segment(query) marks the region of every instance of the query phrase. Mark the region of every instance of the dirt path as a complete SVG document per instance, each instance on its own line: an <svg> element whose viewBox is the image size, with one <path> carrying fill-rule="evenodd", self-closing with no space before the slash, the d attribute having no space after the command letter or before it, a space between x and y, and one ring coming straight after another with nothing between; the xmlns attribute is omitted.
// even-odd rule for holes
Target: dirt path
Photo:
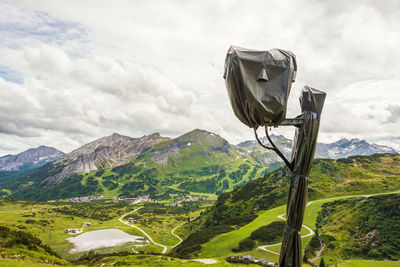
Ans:
<svg viewBox="0 0 400 267"><path fill-rule="evenodd" d="M121 216L119 219L120 222L125 224L138 230L145 235L150 242L163 248L162 254L164 254L167 252L168 248L172 248L178 245L183 241L179 236L174 233L175 230L184 224L184 223L181 224L174 228L170 233L179 239L179 242L173 246L166 246L158 243L153 240L145 231L138 227L127 222L122 220L124 217L141 209L143 207L140 207L136 209Z"/></svg>
<svg viewBox="0 0 400 267"><path fill-rule="evenodd" d="M177 246L183 241L179 236L174 233L174 231L185 223L184 221L183 223L182 223L176 227L171 231L172 232L170 233L179 239L179 242L173 246L171 247L175 247Z"/></svg>

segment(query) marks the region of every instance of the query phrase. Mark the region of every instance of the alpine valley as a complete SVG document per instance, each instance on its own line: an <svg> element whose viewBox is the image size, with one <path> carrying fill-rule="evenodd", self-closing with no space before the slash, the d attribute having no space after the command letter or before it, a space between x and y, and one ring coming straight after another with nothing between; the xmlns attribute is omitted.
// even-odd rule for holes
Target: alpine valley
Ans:
<svg viewBox="0 0 400 267"><path fill-rule="evenodd" d="M291 174L275 155L261 148L253 140L234 145L214 133L197 129L176 138L163 137L156 133L137 138L114 134L96 140L39 167L27 170L15 169L0 172L0 266L46 266L50 265L87 266L203 266L208 263L214 266L272 265L278 261L287 197ZM394 149L357 139L342 139L332 144L319 144L308 184L308 202L301 232L304 251L303 266L400 266L399 220L400 216L400 155ZM273 141L289 158L292 142L282 136L272 136ZM92 236L95 241L83 240Z"/></svg>

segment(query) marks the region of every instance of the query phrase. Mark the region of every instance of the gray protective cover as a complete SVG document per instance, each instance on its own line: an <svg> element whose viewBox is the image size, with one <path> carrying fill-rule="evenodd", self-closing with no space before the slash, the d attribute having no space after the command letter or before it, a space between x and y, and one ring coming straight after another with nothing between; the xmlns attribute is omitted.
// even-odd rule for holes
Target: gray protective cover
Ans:
<svg viewBox="0 0 400 267"><path fill-rule="evenodd" d="M285 119L286 113L287 102L292 83L295 79L297 69L295 56L292 52L279 49L274 49L267 51L260 51L231 46L228 51L225 62L225 69L224 76L229 97L234 113L239 120L251 128L258 126L262 126L268 123L278 124Z"/></svg>
<svg viewBox="0 0 400 267"><path fill-rule="evenodd" d="M302 258L301 237L300 232L302 225L306 205L307 195L307 177L310 173L315 152L320 122L320 115L322 111L326 95L325 93L307 86L305 86L301 92L300 101L302 114L297 117L304 119L304 124L296 129L294 143L292 151L292 160L293 172L291 179L287 204L286 219L286 225L284 229L283 239L280 253L279 266L291 267L292 266L301 266Z"/></svg>

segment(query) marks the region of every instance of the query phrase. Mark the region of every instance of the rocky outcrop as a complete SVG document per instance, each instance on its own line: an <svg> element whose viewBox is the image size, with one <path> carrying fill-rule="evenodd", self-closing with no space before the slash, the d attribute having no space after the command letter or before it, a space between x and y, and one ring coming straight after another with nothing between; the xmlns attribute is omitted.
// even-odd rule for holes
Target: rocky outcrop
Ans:
<svg viewBox="0 0 400 267"><path fill-rule="evenodd" d="M54 163L56 165L63 166L62 171L45 179L44 182L51 181L60 181L65 178L77 173L83 173L99 169L110 168L121 165L125 163L149 149L154 145L162 141L170 140L169 138L161 137L159 133L156 133L138 138L132 138L114 133L112 135L98 139L79 148L66 155Z"/></svg>

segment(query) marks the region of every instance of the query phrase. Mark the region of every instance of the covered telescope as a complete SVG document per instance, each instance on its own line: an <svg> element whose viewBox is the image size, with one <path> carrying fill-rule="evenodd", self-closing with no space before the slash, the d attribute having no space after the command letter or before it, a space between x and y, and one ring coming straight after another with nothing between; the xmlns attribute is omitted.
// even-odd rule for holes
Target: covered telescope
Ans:
<svg viewBox="0 0 400 267"><path fill-rule="evenodd" d="M289 51L278 49L274 49L267 51L259 51L231 46L228 51L225 62L225 69L224 76L231 104L235 114L238 119L249 127L262 126L268 123L278 124L285 119L287 102L291 87L292 82L294 82L297 68L295 55Z"/></svg>
<svg viewBox="0 0 400 267"><path fill-rule="evenodd" d="M274 49L267 51L258 51L235 47L230 47L226 56L224 76L229 97L234 113L241 122L254 129L257 140L261 146L274 151L280 156L292 173L287 205L286 224L284 231L279 262L279 266L301 266L302 261L301 237L300 232L304 216L307 197L307 177L310 173L316 147L320 121L320 115L322 111L326 95L325 93L307 86L303 88L300 98L301 114L293 119L286 119L287 102L292 83L295 79L297 69L296 58L292 52L279 49ZM292 156L290 161L282 154L272 141L268 133L268 126L276 126L280 125L291 125L296 127ZM259 126L264 126L267 137L272 147L265 146L258 138L256 130Z"/></svg>
<svg viewBox="0 0 400 267"><path fill-rule="evenodd" d="M310 173L315 153L320 122L320 115L322 111L326 95L325 93L309 87L305 86L301 92L300 101L302 114L297 117L304 120L302 125L296 129L292 151L292 157L291 161L292 167L292 172L288 197L286 215L286 225L284 229L283 239L280 253L279 266L301 266L302 259L301 238L300 232L302 225L305 209L307 197L307 177Z"/></svg>

